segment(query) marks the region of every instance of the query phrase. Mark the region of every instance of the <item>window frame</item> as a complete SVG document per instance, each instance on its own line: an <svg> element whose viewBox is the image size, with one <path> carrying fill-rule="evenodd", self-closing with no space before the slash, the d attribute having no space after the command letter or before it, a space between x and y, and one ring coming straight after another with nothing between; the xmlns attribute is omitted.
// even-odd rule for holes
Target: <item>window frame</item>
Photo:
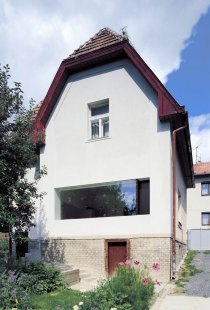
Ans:
<svg viewBox="0 0 210 310"><path fill-rule="evenodd" d="M96 141L94 140L105 139L110 138L110 129L109 127L108 135L104 135L104 130L103 123L108 120L108 123L110 119L109 115L109 111L108 113L103 113L96 115L92 116L92 108L95 108L108 105L108 109L110 107L109 103L109 99L105 99L96 102L90 103L88 105L88 112L89 132L88 134L89 140ZM92 124L97 123L98 121L99 127L98 137L94 138L92 134Z"/></svg>
<svg viewBox="0 0 210 310"><path fill-rule="evenodd" d="M201 182L201 196L210 196L210 182ZM203 193L203 189L202 186L204 185L208 185L208 193L206 194Z"/></svg>
<svg viewBox="0 0 210 310"><path fill-rule="evenodd" d="M210 226L210 212L201 212L201 225L204 226ZM205 215L208 214L209 215L209 219L207 224L204 224L203 221L203 215Z"/></svg>
<svg viewBox="0 0 210 310"><path fill-rule="evenodd" d="M151 214L150 203L150 179L125 179L127 180L122 180L110 182L106 182L98 184L94 184L83 186L64 187L62 188L55 188L55 219L58 220L71 220L80 219L99 218L108 217L119 216L117 217L126 216L149 215ZM134 200L135 206L134 204L134 209L133 209L135 213L127 213L124 209L122 214L117 214L119 215L114 214L103 216L72 217L67 218L65 214L65 209L63 214L62 205L65 201L62 202L61 197L62 193L66 191L71 191L95 188L97 189L104 186L121 185L121 189L122 191L126 196L128 192L130 191L126 189L127 185L129 188L132 182L135 188L135 190L131 192L134 194L134 199L133 201L129 203L130 207L129 210L133 212L132 209L132 205ZM149 182L149 212L145 213L143 212L142 214L141 209L139 203L139 182ZM126 185L125 187L122 185Z"/></svg>

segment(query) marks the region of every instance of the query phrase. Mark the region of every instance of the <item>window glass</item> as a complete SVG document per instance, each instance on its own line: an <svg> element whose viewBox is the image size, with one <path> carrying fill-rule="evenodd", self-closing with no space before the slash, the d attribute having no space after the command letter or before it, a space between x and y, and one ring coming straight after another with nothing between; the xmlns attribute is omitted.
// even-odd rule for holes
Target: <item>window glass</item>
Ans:
<svg viewBox="0 0 210 310"><path fill-rule="evenodd" d="M103 114L109 113L109 104L105 104L105 106L103 103L103 105L96 107L98 106L94 107L91 107L91 116L95 116Z"/></svg>
<svg viewBox="0 0 210 310"><path fill-rule="evenodd" d="M202 213L202 225L210 225L210 213Z"/></svg>
<svg viewBox="0 0 210 310"><path fill-rule="evenodd" d="M103 137L108 137L109 135L109 119L104 119L102 122L102 126L103 130L102 128L103 133Z"/></svg>
<svg viewBox="0 0 210 310"><path fill-rule="evenodd" d="M94 187L85 188L68 190L61 190L60 193L61 215L61 219L68 219L85 218L98 217L123 216L133 215L137 214L136 205L136 180L130 180L128 181L117 182L110 185L105 185Z"/></svg>
<svg viewBox="0 0 210 310"><path fill-rule="evenodd" d="M210 195L210 183L202 183L201 186L201 193L203 196L208 195Z"/></svg>
<svg viewBox="0 0 210 310"><path fill-rule="evenodd" d="M94 121L96 122L92 122L91 125L91 135L92 139L95 139L99 137L99 121Z"/></svg>

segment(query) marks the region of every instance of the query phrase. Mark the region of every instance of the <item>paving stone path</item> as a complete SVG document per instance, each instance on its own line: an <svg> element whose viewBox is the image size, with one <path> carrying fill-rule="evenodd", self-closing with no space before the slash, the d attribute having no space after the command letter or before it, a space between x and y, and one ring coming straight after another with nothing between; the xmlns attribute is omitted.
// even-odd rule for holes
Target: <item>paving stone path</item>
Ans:
<svg viewBox="0 0 210 310"><path fill-rule="evenodd" d="M203 271L191 277L185 287L185 291L187 295L196 296L206 297L210 297L210 254L204 254L204 252L199 252L201 253L197 253L197 254L193 261L193 265L197 268L201 270ZM209 304L209 308L210 310L210 306Z"/></svg>

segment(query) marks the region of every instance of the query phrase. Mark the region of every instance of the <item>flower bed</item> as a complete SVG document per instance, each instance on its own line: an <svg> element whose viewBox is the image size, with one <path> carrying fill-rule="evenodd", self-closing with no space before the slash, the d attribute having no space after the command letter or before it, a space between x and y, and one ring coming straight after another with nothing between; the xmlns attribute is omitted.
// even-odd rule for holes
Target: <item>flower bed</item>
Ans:
<svg viewBox="0 0 210 310"><path fill-rule="evenodd" d="M120 263L113 277L109 279L102 282L94 291L89 293L79 304L74 306L72 310L88 310L92 309L97 310L148 310L152 299L154 295L154 289L155 285L160 285L160 283L157 279L153 280L150 275L150 270L157 271L160 269L160 265L158 263L154 263L151 267L144 264L138 260L127 260L127 261Z"/></svg>

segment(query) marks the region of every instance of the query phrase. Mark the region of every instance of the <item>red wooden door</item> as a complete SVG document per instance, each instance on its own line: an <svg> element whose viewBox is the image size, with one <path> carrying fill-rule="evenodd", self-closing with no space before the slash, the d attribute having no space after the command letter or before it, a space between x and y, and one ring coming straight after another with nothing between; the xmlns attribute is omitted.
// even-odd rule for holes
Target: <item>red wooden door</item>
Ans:
<svg viewBox="0 0 210 310"><path fill-rule="evenodd" d="M125 262L127 258L127 243L125 242L109 242L108 245L108 272L110 276L113 273L120 262Z"/></svg>

